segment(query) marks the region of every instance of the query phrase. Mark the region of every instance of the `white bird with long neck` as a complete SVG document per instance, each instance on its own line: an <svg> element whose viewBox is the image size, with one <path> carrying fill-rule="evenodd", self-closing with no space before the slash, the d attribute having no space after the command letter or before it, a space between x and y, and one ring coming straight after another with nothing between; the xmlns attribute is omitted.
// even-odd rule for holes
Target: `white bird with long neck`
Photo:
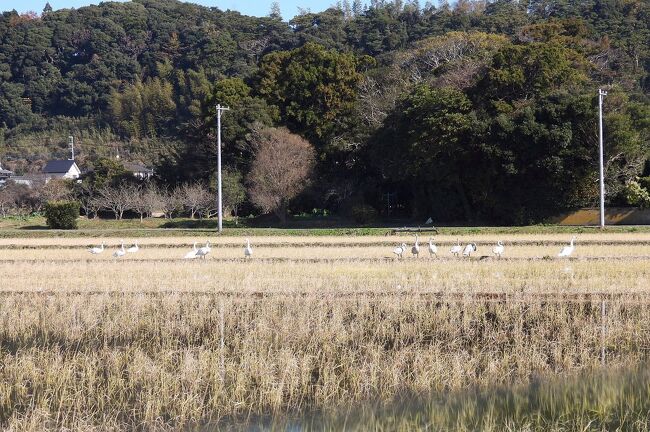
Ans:
<svg viewBox="0 0 650 432"><path fill-rule="evenodd" d="M187 253L184 257L184 259L195 259L197 256L198 249L197 246L197 242L194 242L193 247L193 249Z"/></svg>
<svg viewBox="0 0 650 432"><path fill-rule="evenodd" d="M476 244L472 243L469 243L465 248L463 252L463 256L466 257L470 257L472 252L474 252L478 249L477 248Z"/></svg>
<svg viewBox="0 0 650 432"><path fill-rule="evenodd" d="M97 247L93 247L88 250L91 254L100 254L104 252L104 242L102 242L101 246Z"/></svg>
<svg viewBox="0 0 650 432"><path fill-rule="evenodd" d="M118 258L119 258L123 257L126 253L126 251L124 247L124 243L122 240L121 245L121 247L116 251L113 253L113 257Z"/></svg>
<svg viewBox="0 0 650 432"><path fill-rule="evenodd" d="M252 247L251 247L249 238L248 240L247 238L246 241L247 243L244 249L244 255L246 259L252 257L253 253Z"/></svg>
<svg viewBox="0 0 650 432"><path fill-rule="evenodd" d="M496 246L493 249L493 253L496 257L501 258L504 252L505 248L502 242L503 241L498 241Z"/></svg>
<svg viewBox="0 0 650 432"><path fill-rule="evenodd" d="M137 241L133 246L129 247L126 251L128 252L126 253L137 253L139 251L139 247Z"/></svg>
<svg viewBox="0 0 650 432"><path fill-rule="evenodd" d="M558 255L558 257L570 257L573 253L575 249L575 247L574 243L577 238L578 237L574 235L571 240L570 245L566 246L564 246Z"/></svg>
<svg viewBox="0 0 650 432"><path fill-rule="evenodd" d="M419 251L420 253L419 239L417 233L415 237L415 241L414 245L411 250L412 254L418 258L419 258Z"/></svg>
<svg viewBox="0 0 650 432"><path fill-rule="evenodd" d="M196 253L196 256L201 258L205 259L206 256L211 252L211 248L210 243L211 242L207 241L205 246L201 248L200 247Z"/></svg>
<svg viewBox="0 0 650 432"><path fill-rule="evenodd" d="M393 252L399 260L400 259L402 258L403 254L407 249L407 247L405 243L400 244L402 245L396 247L393 251Z"/></svg>
<svg viewBox="0 0 650 432"><path fill-rule="evenodd" d="M433 243L433 239L431 238L430 237L428 245L428 249L430 256L431 257L436 256L437 258L437 246Z"/></svg>
<svg viewBox="0 0 650 432"><path fill-rule="evenodd" d="M458 257L459 255L462 251L462 247L460 243L459 239L457 239L457 244L453 246L450 250L450 251L454 256Z"/></svg>

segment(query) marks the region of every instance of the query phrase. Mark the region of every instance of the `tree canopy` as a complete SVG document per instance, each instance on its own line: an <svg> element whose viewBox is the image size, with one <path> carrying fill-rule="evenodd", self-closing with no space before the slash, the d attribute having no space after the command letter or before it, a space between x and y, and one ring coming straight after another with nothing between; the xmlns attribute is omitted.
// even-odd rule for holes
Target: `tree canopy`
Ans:
<svg viewBox="0 0 650 432"><path fill-rule="evenodd" d="M322 12L303 11L285 23L276 4L269 16L259 18L173 0L137 0L55 11L47 5L41 14L7 11L0 14L0 157L4 166L21 174L39 169L47 158L66 157L66 136L77 136L79 161L87 168L114 170L106 159L116 155L155 166L161 186L213 181L216 162L215 104L231 107L222 117L223 161L233 179L251 178L260 131L282 127L312 143L315 149L314 181L293 205L297 210L318 208L341 212L360 200L382 213L407 217L435 216L438 221L508 223L536 222L558 212L596 202L597 88L606 88L605 121L608 201L625 205L632 182L650 175L650 4L644 0L463 0L422 5L419 1L378 0L365 7L361 1L344 1ZM237 188L237 207L255 209L247 195ZM386 208L386 193L394 200L391 209Z"/></svg>

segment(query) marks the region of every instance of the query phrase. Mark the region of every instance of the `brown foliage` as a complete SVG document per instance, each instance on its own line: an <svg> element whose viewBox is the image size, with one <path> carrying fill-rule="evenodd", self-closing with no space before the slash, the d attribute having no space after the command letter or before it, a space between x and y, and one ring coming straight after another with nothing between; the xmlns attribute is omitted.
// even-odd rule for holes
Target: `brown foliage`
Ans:
<svg viewBox="0 0 650 432"><path fill-rule="evenodd" d="M315 152L313 146L300 136L292 134L285 128L267 128L256 133L256 153L249 176L250 194L252 202L266 212L274 212L283 223L286 219L286 211L288 203L302 191L307 184L315 162Z"/></svg>
<svg viewBox="0 0 650 432"><path fill-rule="evenodd" d="M63 179L51 179L51 180L43 184L37 191L41 197L43 202L53 201L68 200L72 198L71 183L69 180Z"/></svg>
<svg viewBox="0 0 650 432"><path fill-rule="evenodd" d="M194 219L196 214L200 213L201 209L205 207L206 203L214 201L214 197L206 186L200 183L188 183L180 186L176 192L180 203L190 214L191 219Z"/></svg>
<svg viewBox="0 0 650 432"><path fill-rule="evenodd" d="M31 188L25 185L17 184L10 182L5 186L0 189L0 216L5 217L11 215L24 215L40 211L44 203L39 191L35 188Z"/></svg>

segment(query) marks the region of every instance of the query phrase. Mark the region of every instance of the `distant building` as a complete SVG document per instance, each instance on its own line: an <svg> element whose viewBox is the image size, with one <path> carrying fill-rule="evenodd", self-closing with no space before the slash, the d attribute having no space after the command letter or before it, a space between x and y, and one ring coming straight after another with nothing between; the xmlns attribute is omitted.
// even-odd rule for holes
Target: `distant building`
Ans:
<svg viewBox="0 0 650 432"><path fill-rule="evenodd" d="M31 187L37 184L45 184L54 179L79 179L81 172L74 160L49 160L40 173L31 173L20 176L11 176L10 179L13 183L24 185Z"/></svg>
<svg viewBox="0 0 650 432"><path fill-rule="evenodd" d="M147 180L151 178L154 174L154 170L143 165L136 163L127 162L123 162L123 167L135 177L142 180Z"/></svg>
<svg viewBox="0 0 650 432"><path fill-rule="evenodd" d="M50 160L43 169L42 172L45 176L47 181L54 178L69 179L77 179L81 176L81 171L74 160Z"/></svg>
<svg viewBox="0 0 650 432"><path fill-rule="evenodd" d="M9 178L13 176L14 173L11 171L3 169L0 164L0 186L6 183L6 182Z"/></svg>
<svg viewBox="0 0 650 432"><path fill-rule="evenodd" d="M13 176L14 173L13 172L9 170L3 169L1 163L0 165L0 179L5 179L10 177Z"/></svg>
<svg viewBox="0 0 650 432"><path fill-rule="evenodd" d="M31 187L35 184L42 184L47 183L48 179L45 174L39 173L34 174L28 174L21 176L13 176L9 178L9 182L10 181L16 184L23 185Z"/></svg>

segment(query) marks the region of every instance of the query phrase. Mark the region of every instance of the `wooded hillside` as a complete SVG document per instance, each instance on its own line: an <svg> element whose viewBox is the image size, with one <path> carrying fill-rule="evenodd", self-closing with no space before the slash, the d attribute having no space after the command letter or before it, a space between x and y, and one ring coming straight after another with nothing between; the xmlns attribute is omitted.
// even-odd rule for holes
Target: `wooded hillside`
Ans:
<svg viewBox="0 0 650 432"><path fill-rule="evenodd" d="M76 136L80 166L88 170L101 157L120 157L154 166L160 183L170 186L189 181L213 181L216 166L215 103L231 107L223 118L224 162L230 171L248 179L259 130L266 127L285 127L309 141L316 150L315 174L307 189L289 204L293 212L321 209L343 213L363 202L382 214L458 222L531 223L565 209L594 204L598 195L597 89L606 87L605 120L608 200L616 205L629 202L629 181L650 174L650 3L646 0L460 0L455 3L423 7L416 1L375 1L368 7L346 1L321 13L305 12L285 23L276 12L262 19L171 0L136 0L60 11L45 10L38 14L3 13L0 19L0 162L18 173L38 170L47 159L67 156L67 135Z"/></svg>

